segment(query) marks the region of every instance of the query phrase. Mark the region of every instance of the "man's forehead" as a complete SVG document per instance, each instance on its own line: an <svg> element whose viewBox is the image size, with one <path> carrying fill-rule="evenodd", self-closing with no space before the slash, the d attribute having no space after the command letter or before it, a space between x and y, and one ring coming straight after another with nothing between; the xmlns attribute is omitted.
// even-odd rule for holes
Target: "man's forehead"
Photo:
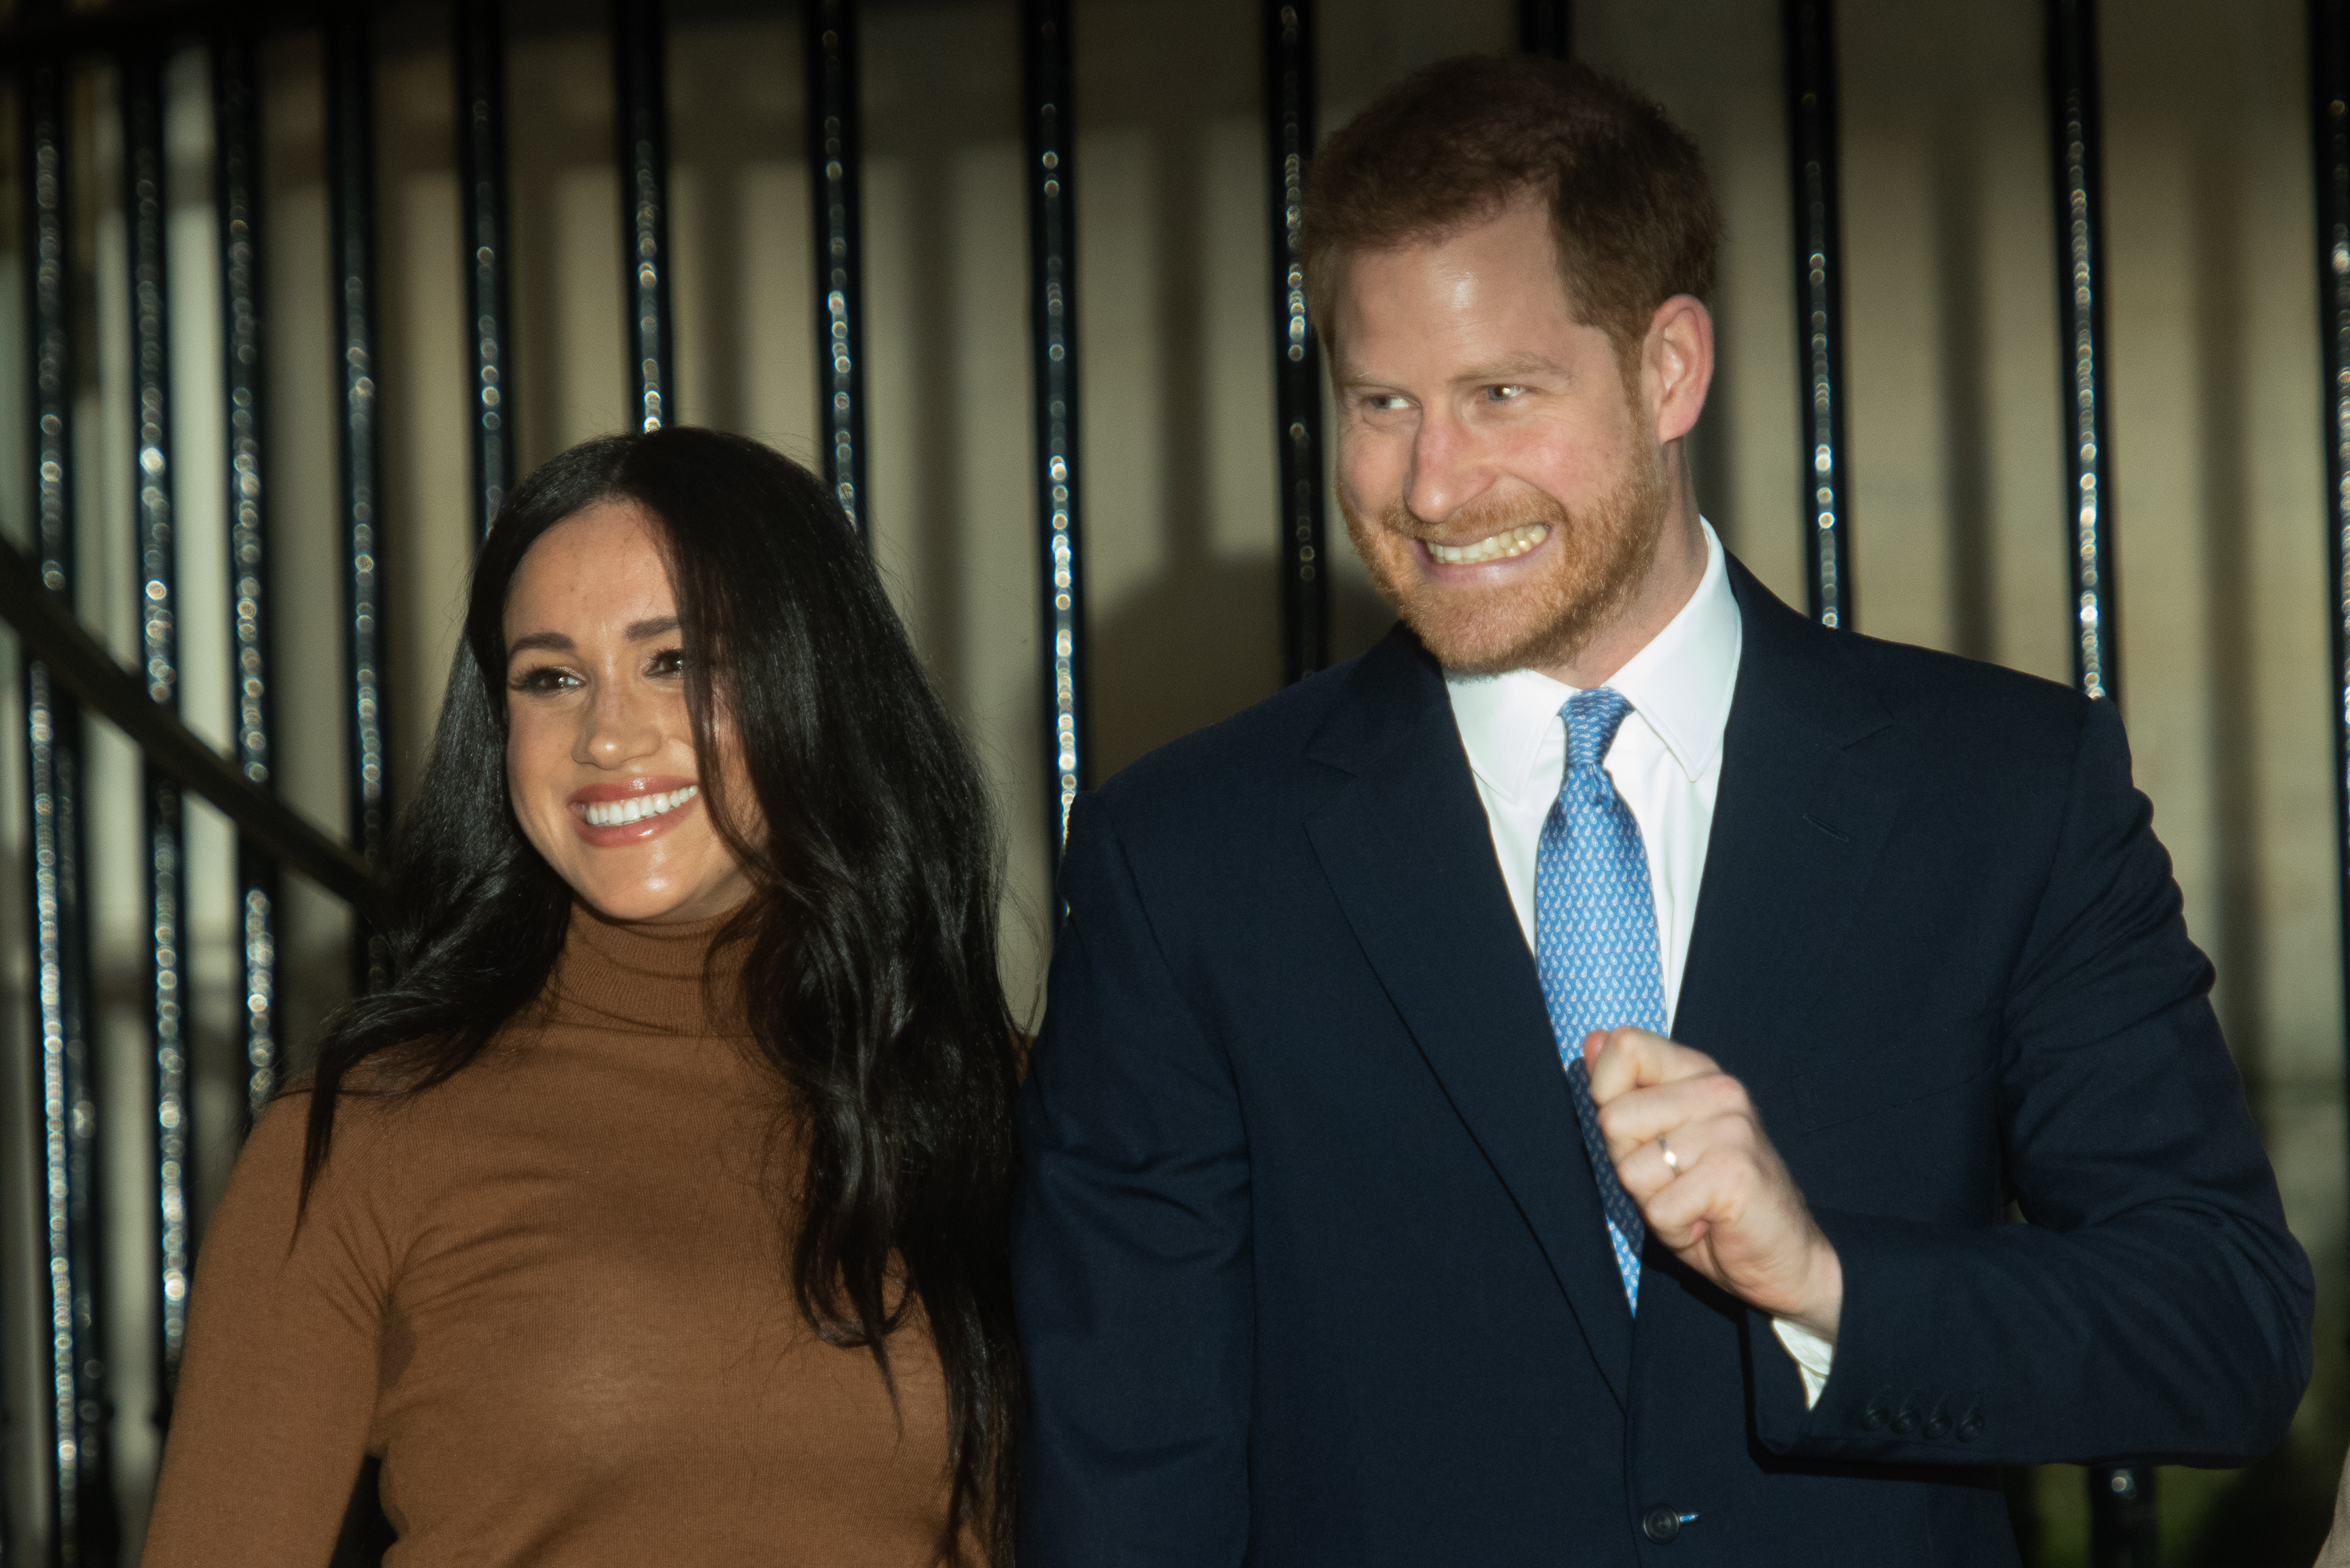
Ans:
<svg viewBox="0 0 2350 1568"><path fill-rule="evenodd" d="M1459 374L1527 372L1556 366L1584 324L1557 266L1554 246L1534 247L1524 234L1488 231L1408 248L1393 248L1349 258L1335 295L1329 341L1334 374L1342 382L1380 372L1371 361L1407 352L1415 358L1432 352L1458 360Z"/></svg>
<svg viewBox="0 0 2350 1568"><path fill-rule="evenodd" d="M1557 247L1548 200L1532 188L1523 188L1503 198L1482 203L1441 223L1409 231L1385 241L1347 246L1340 254L1341 264L1351 265L1355 261L1493 249L1523 250L1532 258L1556 264Z"/></svg>

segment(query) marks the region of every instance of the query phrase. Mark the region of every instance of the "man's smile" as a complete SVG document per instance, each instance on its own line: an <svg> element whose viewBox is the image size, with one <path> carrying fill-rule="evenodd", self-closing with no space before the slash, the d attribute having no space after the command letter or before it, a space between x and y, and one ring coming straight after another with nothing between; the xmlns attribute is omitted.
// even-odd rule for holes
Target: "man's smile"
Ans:
<svg viewBox="0 0 2350 1568"><path fill-rule="evenodd" d="M1430 560L1444 566L1471 566L1513 558L1525 554L1541 545L1551 532L1549 524L1532 524L1512 528L1465 545L1455 545L1422 541Z"/></svg>

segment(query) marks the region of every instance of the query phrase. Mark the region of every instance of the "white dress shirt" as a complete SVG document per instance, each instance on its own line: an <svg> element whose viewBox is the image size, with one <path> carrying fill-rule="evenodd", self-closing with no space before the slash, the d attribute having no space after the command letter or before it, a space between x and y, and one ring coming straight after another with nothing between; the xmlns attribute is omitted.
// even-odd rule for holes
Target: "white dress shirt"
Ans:
<svg viewBox="0 0 2350 1568"><path fill-rule="evenodd" d="M1669 1033L1675 1019L1717 798L1723 743L1742 647L1742 621L1727 577L1725 555L1711 524L1700 522L1708 549L1704 575L1687 605L1606 683L1631 705L1603 764L1638 826L1648 865ZM1530 950L1534 945L1535 865L1542 826L1562 787L1566 760L1566 730L1559 711L1577 690L1531 670L1493 676L1446 675L1449 698L1487 817L1501 871ZM1832 1361L1833 1343L1794 1324L1774 1320L1774 1328L1802 1373L1808 1403L1815 1402Z"/></svg>

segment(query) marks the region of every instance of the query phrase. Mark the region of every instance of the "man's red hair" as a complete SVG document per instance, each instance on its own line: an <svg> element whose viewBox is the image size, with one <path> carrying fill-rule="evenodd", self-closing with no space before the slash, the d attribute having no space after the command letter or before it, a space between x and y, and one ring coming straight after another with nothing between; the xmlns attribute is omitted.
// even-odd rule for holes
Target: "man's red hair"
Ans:
<svg viewBox="0 0 2350 1568"><path fill-rule="evenodd" d="M1652 101L1589 67L1524 56L1469 56L1431 64L1387 91L1324 144L1312 165L1305 197L1302 240L1309 311L1328 343L1338 276L1347 254L1435 239L1492 215L1520 193L1539 192L1549 203L1568 303L1579 321L1606 329L1628 365L1658 306L1676 295L1707 296L1713 286L1721 223L1698 148Z"/></svg>

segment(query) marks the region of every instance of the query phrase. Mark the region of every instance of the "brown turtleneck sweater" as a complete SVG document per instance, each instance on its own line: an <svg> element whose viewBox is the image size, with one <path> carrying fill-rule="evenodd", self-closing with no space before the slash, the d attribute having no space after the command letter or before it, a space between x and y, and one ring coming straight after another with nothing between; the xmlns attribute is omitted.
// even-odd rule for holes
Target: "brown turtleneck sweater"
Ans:
<svg viewBox="0 0 2350 1568"><path fill-rule="evenodd" d="M713 1017L702 981L714 921L671 927L619 926L577 912L543 1002L452 1079L403 1102L345 1096L331 1155L298 1227L296 1213L308 1096L291 1094L255 1127L203 1246L183 1371L143 1563L146 1568L324 1568L364 1453L380 1457L384 1508L400 1534L389 1568L452 1564L919 1565L931 1563L947 1499L943 1385L926 1329L913 1322L890 1342L903 1426L868 1352L820 1344L794 1304L771 1171L798 1155L778 1140L776 1080L754 1059L728 973Z"/></svg>

